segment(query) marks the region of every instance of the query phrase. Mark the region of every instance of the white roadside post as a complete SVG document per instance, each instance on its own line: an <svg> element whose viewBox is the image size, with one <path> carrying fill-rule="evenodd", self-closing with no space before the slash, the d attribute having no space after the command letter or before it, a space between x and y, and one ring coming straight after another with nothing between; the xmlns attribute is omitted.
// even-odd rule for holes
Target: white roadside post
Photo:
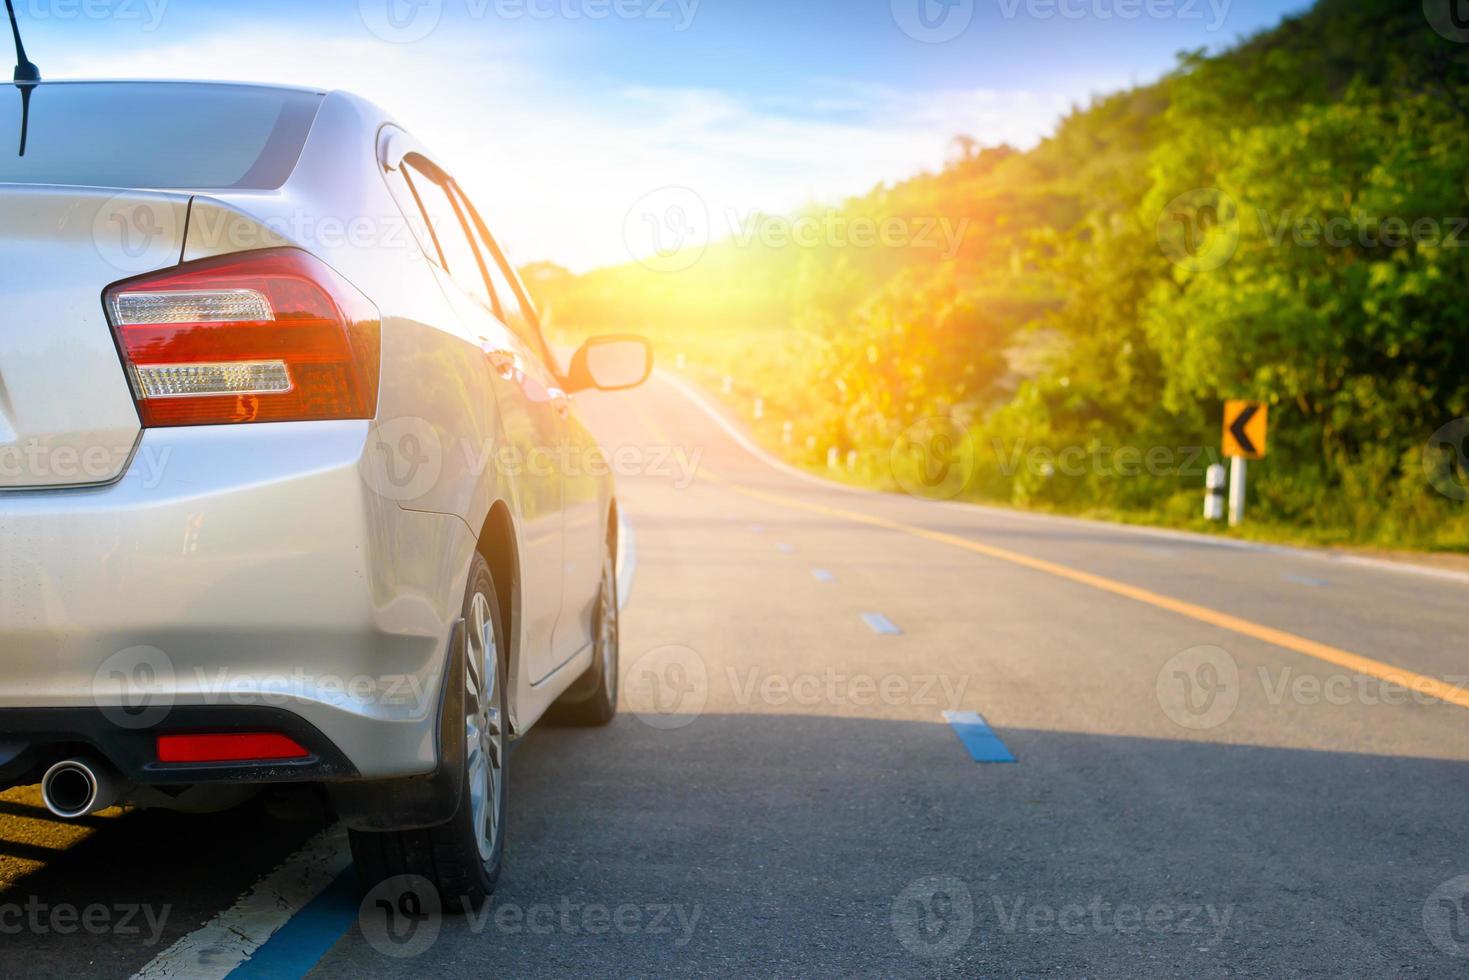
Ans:
<svg viewBox="0 0 1469 980"><path fill-rule="evenodd" d="M762 398L756 398L753 407L753 413L755 420L763 419L764 415L764 404Z"/></svg>
<svg viewBox="0 0 1469 980"><path fill-rule="evenodd" d="M1204 516L1206 520L1217 521L1224 519L1225 509L1225 491L1226 475L1224 465L1215 463L1209 466L1206 471L1206 488L1204 500Z"/></svg>
<svg viewBox="0 0 1469 980"><path fill-rule="evenodd" d="M732 391L732 378L726 374L722 380L722 394L729 395Z"/></svg>
<svg viewBox="0 0 1469 980"><path fill-rule="evenodd" d="M1229 489L1229 526L1233 527L1239 525L1244 518L1246 499L1246 482L1247 460L1241 456L1234 456L1231 463L1231 475Z"/></svg>

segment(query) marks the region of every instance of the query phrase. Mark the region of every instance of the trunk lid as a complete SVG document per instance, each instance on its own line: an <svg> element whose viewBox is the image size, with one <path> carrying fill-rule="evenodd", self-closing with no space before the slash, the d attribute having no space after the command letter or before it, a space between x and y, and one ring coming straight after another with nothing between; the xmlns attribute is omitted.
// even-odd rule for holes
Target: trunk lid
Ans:
<svg viewBox="0 0 1469 980"><path fill-rule="evenodd" d="M106 484L122 475L141 430L129 382L103 309L102 292L112 282L177 264L182 251L189 196L184 194L8 184L0 186L0 367L0 491Z"/></svg>

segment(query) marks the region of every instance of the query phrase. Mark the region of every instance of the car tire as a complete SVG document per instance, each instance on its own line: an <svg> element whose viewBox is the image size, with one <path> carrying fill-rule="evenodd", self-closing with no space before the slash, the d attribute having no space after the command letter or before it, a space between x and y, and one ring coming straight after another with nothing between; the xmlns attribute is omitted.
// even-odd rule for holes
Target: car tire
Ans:
<svg viewBox="0 0 1469 980"><path fill-rule="evenodd" d="M506 764L508 760L507 644L492 576L485 559L476 552L466 591L463 616L465 625L463 727L466 742L462 768L463 784L454 816L444 824L426 829L383 832L350 831L350 843L359 878L365 889L404 875L424 879L435 890L444 911L477 910L492 894L502 866L506 824ZM492 678L490 690L482 697L482 678Z"/></svg>
<svg viewBox="0 0 1469 980"><path fill-rule="evenodd" d="M547 712L547 720L553 724L584 727L604 726L616 716L620 646L619 603L613 549L609 547L604 559L594 630L594 654L592 666Z"/></svg>

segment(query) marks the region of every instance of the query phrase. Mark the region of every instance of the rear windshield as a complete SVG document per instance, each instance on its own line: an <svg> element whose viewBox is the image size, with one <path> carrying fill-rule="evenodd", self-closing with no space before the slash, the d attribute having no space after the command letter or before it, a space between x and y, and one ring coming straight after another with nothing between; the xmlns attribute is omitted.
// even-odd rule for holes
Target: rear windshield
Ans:
<svg viewBox="0 0 1469 980"><path fill-rule="evenodd" d="M294 167L323 96L316 93L245 86L154 83L44 83L32 88L24 156L20 155L22 120L22 90L8 85L0 87L0 183L55 184L126 188L273 189L283 185Z"/></svg>

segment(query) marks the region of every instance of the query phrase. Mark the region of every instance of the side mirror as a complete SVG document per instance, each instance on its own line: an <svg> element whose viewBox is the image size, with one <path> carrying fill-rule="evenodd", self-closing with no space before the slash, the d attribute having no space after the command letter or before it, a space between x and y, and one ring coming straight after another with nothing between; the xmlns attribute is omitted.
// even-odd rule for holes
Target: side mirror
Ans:
<svg viewBox="0 0 1469 980"><path fill-rule="evenodd" d="M609 335L590 338L573 354L564 383L569 393L590 389L609 391L627 390L642 384L651 373L653 362L651 345L645 338L628 335Z"/></svg>

